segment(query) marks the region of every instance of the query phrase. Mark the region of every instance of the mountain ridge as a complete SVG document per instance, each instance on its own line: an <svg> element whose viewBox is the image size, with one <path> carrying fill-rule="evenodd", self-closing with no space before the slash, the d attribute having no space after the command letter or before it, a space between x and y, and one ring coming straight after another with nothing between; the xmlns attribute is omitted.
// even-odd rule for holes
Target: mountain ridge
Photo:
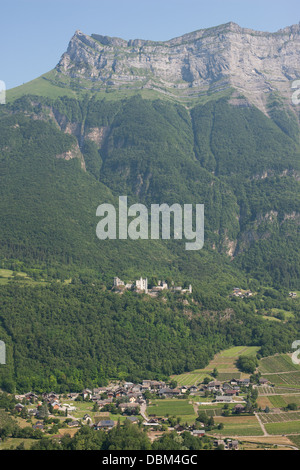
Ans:
<svg viewBox="0 0 300 470"><path fill-rule="evenodd" d="M256 345L263 356L288 350L299 331L299 301L289 296L290 290L300 290L300 213L299 182L300 130L296 106L291 105L291 79L297 76L298 50L291 39L284 45L285 38L298 38L298 27L291 27L278 34L260 34L240 33L237 25L231 23L216 29L206 30L205 39L182 45L174 44L171 49L179 54L175 69L181 73L183 48L194 58L197 43L199 47L195 69L187 72L193 61L184 62L185 79L180 82L186 88L169 88L155 77L162 59L154 51L166 46L141 45L134 41L128 46L106 45L78 32L69 49L77 62L67 58L66 72L55 70L11 93L7 104L0 107L0 268L12 271L12 280L0 279L0 333L7 346L8 368L1 368L0 387L6 390L81 390L115 378L133 381L192 370L204 366L214 353L231 345ZM97 208L102 203L118 205L119 195L128 195L128 204L205 204L204 248L193 252L185 250L183 240L139 240L97 239ZM264 74L250 74L242 89L233 85L226 57L234 61L241 37L257 51L257 44L269 40L282 45L281 73L287 74L278 90L266 83ZM127 282L146 276L152 285L163 279L169 284L193 286L193 296L170 295L154 298L127 291L121 295L110 292L115 275ZM128 79L126 48L132 50L128 61L137 60L142 68L148 48L154 66L139 84L136 70L122 88L113 75L121 74ZM198 72L208 73L207 89L198 90L190 79ZM233 295L234 286L253 293L251 297L240 298ZM95 64L95 77L89 75ZM24 282L20 272L29 275ZM275 317L280 307L281 319Z"/></svg>
<svg viewBox="0 0 300 470"><path fill-rule="evenodd" d="M292 109L291 90L293 82L300 77L298 64L300 60L300 25L296 24L282 29L274 33L261 32L242 27L232 22L222 25L206 29L202 29L165 41L154 41L137 39L129 40L95 34L89 36L77 30L71 39L67 49L56 66L54 83L62 84L66 78L77 81L78 86L91 91L141 90L150 89L169 95L178 100L194 100L209 94L232 88L236 90L237 96L245 97L247 102L254 105L267 114L267 99L270 94L278 93Z"/></svg>

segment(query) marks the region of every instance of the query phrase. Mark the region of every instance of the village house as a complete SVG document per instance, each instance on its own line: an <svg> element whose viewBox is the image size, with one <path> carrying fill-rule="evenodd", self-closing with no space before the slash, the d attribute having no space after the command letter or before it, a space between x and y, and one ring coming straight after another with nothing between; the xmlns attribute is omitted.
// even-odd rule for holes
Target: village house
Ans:
<svg viewBox="0 0 300 470"><path fill-rule="evenodd" d="M93 388L93 395L100 395L106 392L107 390L107 388L105 387L96 387L98 388Z"/></svg>
<svg viewBox="0 0 300 470"><path fill-rule="evenodd" d="M53 410L59 410L60 408L60 403L55 401L51 402L50 403L50 404Z"/></svg>
<svg viewBox="0 0 300 470"><path fill-rule="evenodd" d="M116 423L112 420L101 420L94 424L94 429L97 430L108 430L113 428L115 424Z"/></svg>
<svg viewBox="0 0 300 470"><path fill-rule="evenodd" d="M134 416L127 416L126 419L128 420L133 424L135 424L139 422L139 421L138 417Z"/></svg>
<svg viewBox="0 0 300 470"><path fill-rule="evenodd" d="M244 378L246 379L240 379L238 382L240 386L249 387L250 385L250 379Z"/></svg>
<svg viewBox="0 0 300 470"><path fill-rule="evenodd" d="M24 407L25 406L20 403L19 403L15 405L15 409L17 412L21 412Z"/></svg>
<svg viewBox="0 0 300 470"><path fill-rule="evenodd" d="M105 405L110 404L114 401L113 400L112 398L107 398L109 399L100 400L96 401L96 402L100 409L104 407Z"/></svg>
<svg viewBox="0 0 300 470"><path fill-rule="evenodd" d="M153 418L152 418L148 419L149 420L143 422L143 425L146 426L156 428L154 427L160 426L160 424L158 420L159 419Z"/></svg>
<svg viewBox="0 0 300 470"><path fill-rule="evenodd" d="M154 381L152 380L150 384L151 389L154 390L158 390L165 387L166 386L165 382L159 381Z"/></svg>
<svg viewBox="0 0 300 470"><path fill-rule="evenodd" d="M236 386L238 385L239 379L233 378L232 378L230 382L231 385Z"/></svg>
<svg viewBox="0 0 300 470"><path fill-rule="evenodd" d="M260 378L259 381L260 386L261 385L265 385L269 383L269 381L265 378Z"/></svg>
<svg viewBox="0 0 300 470"><path fill-rule="evenodd" d="M82 393L83 399L90 398L93 394L91 390L88 389L84 389Z"/></svg>
<svg viewBox="0 0 300 470"><path fill-rule="evenodd" d="M41 422L37 422L36 424L32 425L33 430L34 429L38 429L42 431L44 431L45 427Z"/></svg>
<svg viewBox="0 0 300 470"><path fill-rule="evenodd" d="M180 390L176 389L171 389L167 387L168 388L163 388L158 391L158 395L161 396L171 396L169 397L175 396L180 394Z"/></svg>
<svg viewBox="0 0 300 470"><path fill-rule="evenodd" d="M231 385L227 383L223 383L222 388L225 393L227 390L232 390L232 386Z"/></svg>
<svg viewBox="0 0 300 470"><path fill-rule="evenodd" d="M68 393L67 397L73 400L75 400L77 397L78 399L79 393Z"/></svg>
<svg viewBox="0 0 300 470"><path fill-rule="evenodd" d="M214 446L217 447L224 446L224 450L226 445L224 440L220 439L215 441L214 442Z"/></svg>
<svg viewBox="0 0 300 470"><path fill-rule="evenodd" d="M32 409L29 409L28 412L29 415L34 416L38 415L38 409L36 408Z"/></svg>
<svg viewBox="0 0 300 470"><path fill-rule="evenodd" d="M38 399L38 396L32 392L29 392L25 394L25 398L26 400L35 401Z"/></svg>
<svg viewBox="0 0 300 470"><path fill-rule="evenodd" d="M69 428L70 427L78 427L80 423L77 421L75 420L68 423Z"/></svg>
<svg viewBox="0 0 300 470"><path fill-rule="evenodd" d="M142 391L142 386L141 384L137 384L135 385L131 388L131 392L134 393L141 393Z"/></svg>
<svg viewBox="0 0 300 470"><path fill-rule="evenodd" d="M192 433L192 435L197 437L201 437L205 435L205 430L193 430Z"/></svg>
<svg viewBox="0 0 300 470"><path fill-rule="evenodd" d="M233 401L231 396L223 395L219 395L221 396L216 396L216 399L215 399L217 403L232 403Z"/></svg>
<svg viewBox="0 0 300 470"><path fill-rule="evenodd" d="M297 297L297 293L295 292L290 292L289 295L291 298L296 298Z"/></svg>
<svg viewBox="0 0 300 470"><path fill-rule="evenodd" d="M137 403L120 403L119 406L119 408L122 413L127 410L138 410L139 408L139 404Z"/></svg>
<svg viewBox="0 0 300 470"><path fill-rule="evenodd" d="M70 412L72 411L76 411L76 407L69 404L62 404L59 409L61 411L66 412L66 411Z"/></svg>
<svg viewBox="0 0 300 470"><path fill-rule="evenodd" d="M229 440L228 445L228 446L230 450L238 450L239 448L239 442L237 440L233 440L230 442Z"/></svg>
<svg viewBox="0 0 300 470"><path fill-rule="evenodd" d="M92 419L90 415L89 414L85 414L83 417L83 421L87 424L92 424Z"/></svg>
<svg viewBox="0 0 300 470"><path fill-rule="evenodd" d="M134 383L130 382L125 382L123 385L123 387L127 390L131 390L134 385Z"/></svg>
<svg viewBox="0 0 300 470"><path fill-rule="evenodd" d="M174 430L178 433L183 433L181 432L185 431L185 427L179 424L178 424L174 426Z"/></svg>
<svg viewBox="0 0 300 470"><path fill-rule="evenodd" d="M114 392L114 396L117 398L123 397L127 395L127 392L125 388L121 387L119 388Z"/></svg>
<svg viewBox="0 0 300 470"><path fill-rule="evenodd" d="M225 396L236 396L238 393L238 391L236 390L226 390L225 392Z"/></svg>
<svg viewBox="0 0 300 470"><path fill-rule="evenodd" d="M240 413L245 411L245 406L241 404L236 404L238 405L235 405L233 409L235 411L233 412Z"/></svg>
<svg viewBox="0 0 300 470"><path fill-rule="evenodd" d="M221 389L222 383L219 381L212 381L208 383L206 389L209 391L219 391Z"/></svg>

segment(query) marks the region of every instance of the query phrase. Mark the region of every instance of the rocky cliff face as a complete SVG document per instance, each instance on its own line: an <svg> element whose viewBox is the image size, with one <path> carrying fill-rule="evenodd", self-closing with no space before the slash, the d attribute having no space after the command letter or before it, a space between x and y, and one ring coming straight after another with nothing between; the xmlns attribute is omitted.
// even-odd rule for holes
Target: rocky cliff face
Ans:
<svg viewBox="0 0 300 470"><path fill-rule="evenodd" d="M162 93L170 94L180 100L198 98L203 95L231 88L237 90L236 97L243 94L248 102L257 106L264 111L268 95L272 92L278 92L291 104L293 81L300 78L300 24L285 28L275 33L259 32L243 28L232 22L218 27L201 30L164 42L156 42L136 39L128 41L94 34L90 37L77 30L70 42L67 51L62 57L56 68L58 81L67 77L75 80L83 88L106 91L115 89L122 90L154 89ZM242 101L235 99L232 104L245 105Z"/></svg>

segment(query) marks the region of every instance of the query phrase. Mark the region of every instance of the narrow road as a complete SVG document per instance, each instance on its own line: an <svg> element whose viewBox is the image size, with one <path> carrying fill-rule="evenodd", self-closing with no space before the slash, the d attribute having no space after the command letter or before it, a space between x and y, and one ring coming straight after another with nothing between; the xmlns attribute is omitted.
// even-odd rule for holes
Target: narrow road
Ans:
<svg viewBox="0 0 300 470"><path fill-rule="evenodd" d="M264 434L264 436L270 436L267 432L264 425L261 420L257 413L255 411L254 414L255 415L257 419Z"/></svg>

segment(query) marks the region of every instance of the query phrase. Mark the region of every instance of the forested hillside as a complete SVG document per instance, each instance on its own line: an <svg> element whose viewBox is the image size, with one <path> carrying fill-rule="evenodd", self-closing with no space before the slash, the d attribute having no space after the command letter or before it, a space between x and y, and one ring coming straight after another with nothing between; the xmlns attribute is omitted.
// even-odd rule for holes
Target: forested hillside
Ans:
<svg viewBox="0 0 300 470"><path fill-rule="evenodd" d="M0 387L8 391L27 391L33 389L37 391L80 391L84 388L106 384L111 379L122 379L139 382L147 378L164 379L173 374L178 374L197 368L204 368L217 352L231 345L255 345L260 347L261 354L266 355L287 351L290 347L290 338L296 338L299 330L299 306L296 318L287 323L268 322L254 312L268 305L272 307L280 302L290 309L292 301L284 301L279 295L273 302L268 292L247 303L195 291L192 302L187 296L185 303L180 295L169 294L163 302L161 298L151 299L146 295L128 292L121 295L104 291L101 284L65 285L54 283L50 286L29 287L14 285L0 287L0 337L5 341L7 349L7 366L1 366Z"/></svg>
<svg viewBox="0 0 300 470"><path fill-rule="evenodd" d="M202 280L204 271L216 272L220 263L235 276L252 276L267 284L295 288L299 285L299 144L299 135L294 131L291 136L280 125L280 114L275 114L276 123L254 107L233 106L224 98L188 109L181 105L161 100L147 100L137 96L121 101L97 100L87 95L84 100L23 97L2 109L0 142L1 154L1 249L3 258L21 260L28 264L37 262L41 265L65 267L68 272L88 269L103 278L115 275L117 270L122 275L151 275L155 265L158 277L173 273L186 279L191 277ZM129 203L142 202L149 207L153 203L205 204L205 244L202 252L186 253L182 241L99 241L96 236L96 207L103 202L113 202L116 206L119 195L128 195Z"/></svg>
<svg viewBox="0 0 300 470"><path fill-rule="evenodd" d="M299 128L297 120L271 103L269 117L254 107L233 105L228 97L213 98L189 107L167 100L143 98L139 95L123 99L101 99L87 94L82 98L55 98L25 96L0 108L0 245L1 267L28 273L37 283L25 286L16 279L1 286L0 337L7 345L8 363L1 370L1 387L7 390L79 390L86 386L100 385L113 378L137 381L147 378L159 378L205 366L217 351L232 345L257 345L262 355L289 350L292 342L299 334L299 313L288 298L289 291L300 287L299 218ZM154 203L205 204L205 234L204 249L192 252L185 250L184 240L99 240L96 235L98 204L111 203L117 206L120 195L127 195L129 204L140 202L149 207ZM131 282L141 276L193 285L193 296L184 304L180 296L152 299L129 292L122 295L108 292L116 275ZM263 319L266 311L280 307L291 315L277 323ZM230 296L235 286L253 290L253 300L234 300Z"/></svg>

